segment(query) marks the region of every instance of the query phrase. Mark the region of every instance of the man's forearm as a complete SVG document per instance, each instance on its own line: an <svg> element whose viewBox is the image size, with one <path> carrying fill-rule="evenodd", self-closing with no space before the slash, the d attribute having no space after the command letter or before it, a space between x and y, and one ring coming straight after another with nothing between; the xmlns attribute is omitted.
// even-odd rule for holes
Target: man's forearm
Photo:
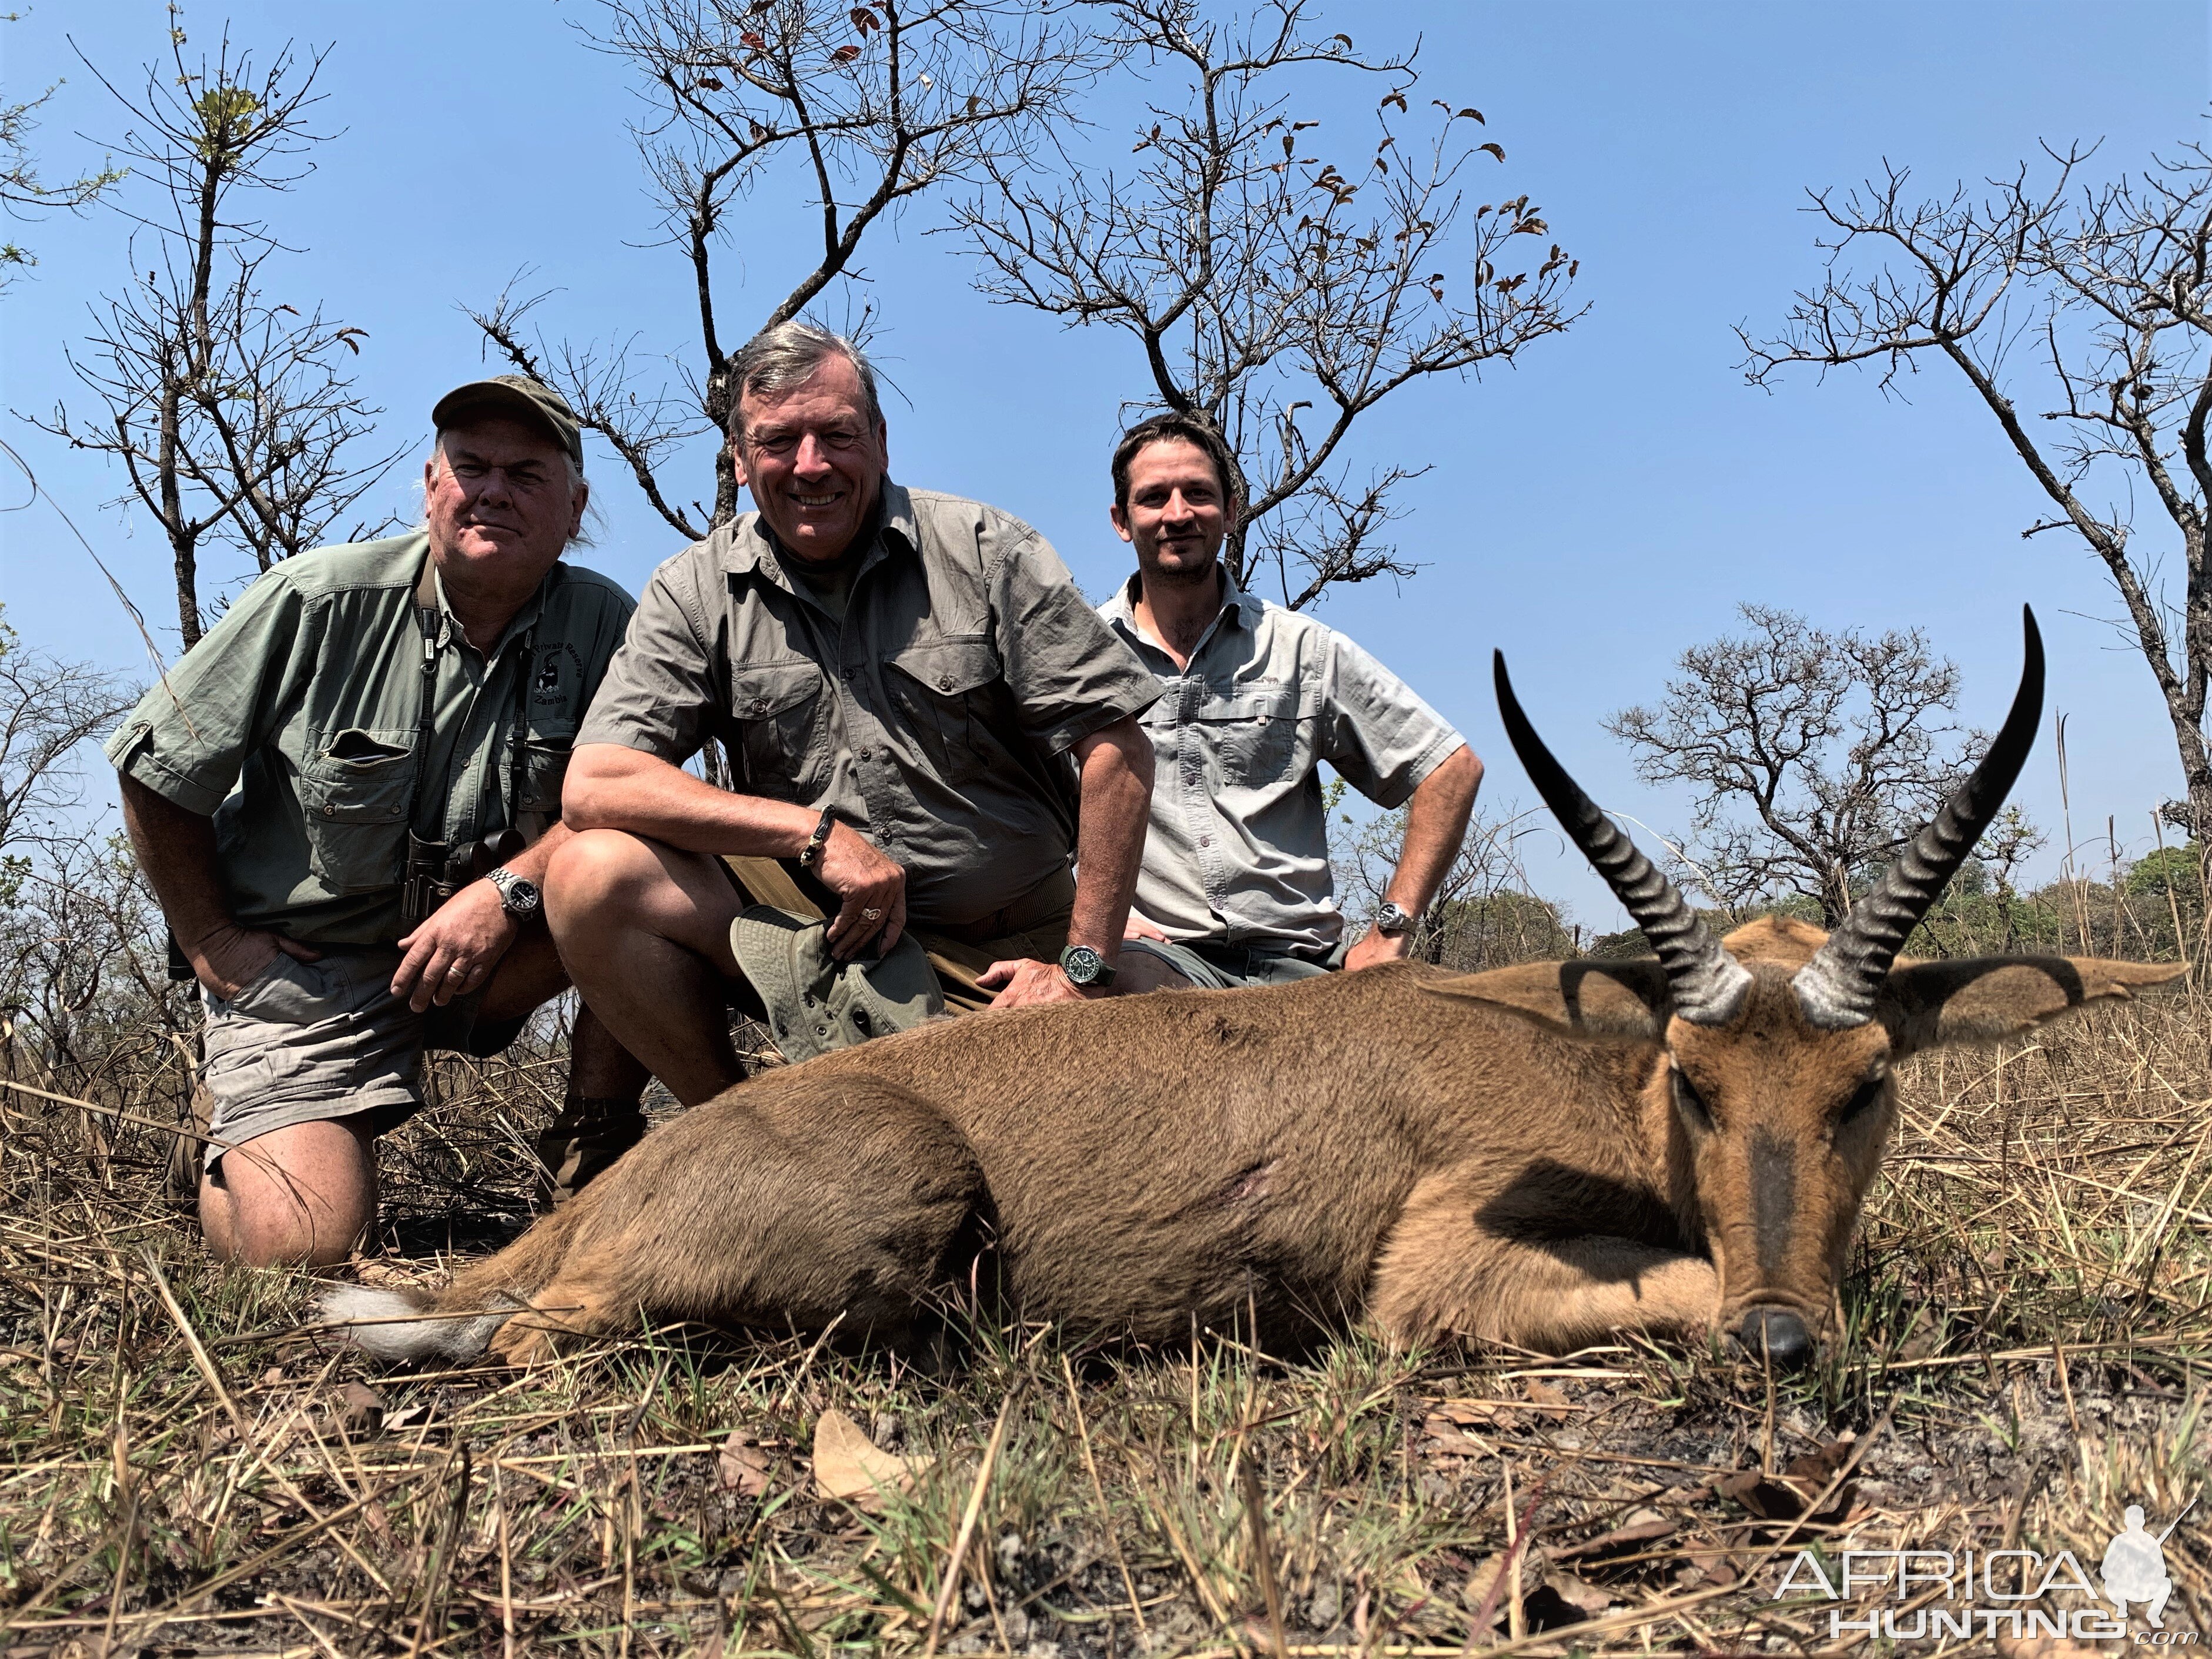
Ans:
<svg viewBox="0 0 2212 1659"><path fill-rule="evenodd" d="M724 791L655 757L615 744L585 744L573 757L563 793L563 823L569 831L612 828L649 837L683 850L717 854L788 858L802 852L819 819L819 811L805 806Z"/></svg>
<svg viewBox="0 0 2212 1659"><path fill-rule="evenodd" d="M1111 962L1118 957L1145 847L1154 770L1152 748L1134 718L1128 716L1078 744L1075 751L1081 770L1077 892L1069 927L1069 943L1089 945Z"/></svg>
<svg viewBox="0 0 2212 1659"><path fill-rule="evenodd" d="M1406 840L1386 897L1417 916L1427 907L1462 842L1483 774L1482 764L1471 749L1463 744L1431 773L1416 789L1409 805Z"/></svg>
<svg viewBox="0 0 2212 1659"><path fill-rule="evenodd" d="M140 867L153 889L170 928L182 946L193 947L212 933L233 923L220 875L213 820L179 805L126 775L119 775L124 823Z"/></svg>

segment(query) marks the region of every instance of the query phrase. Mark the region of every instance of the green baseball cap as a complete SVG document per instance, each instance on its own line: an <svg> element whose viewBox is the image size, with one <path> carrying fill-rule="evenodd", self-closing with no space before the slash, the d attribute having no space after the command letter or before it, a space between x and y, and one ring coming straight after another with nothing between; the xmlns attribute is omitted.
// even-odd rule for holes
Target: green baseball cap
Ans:
<svg viewBox="0 0 2212 1659"><path fill-rule="evenodd" d="M532 422L547 429L567 452L580 472L584 467L584 454L580 426L570 406L556 391L535 379L517 374L466 382L440 398L432 410L433 428L440 430L461 424L469 414L499 414Z"/></svg>

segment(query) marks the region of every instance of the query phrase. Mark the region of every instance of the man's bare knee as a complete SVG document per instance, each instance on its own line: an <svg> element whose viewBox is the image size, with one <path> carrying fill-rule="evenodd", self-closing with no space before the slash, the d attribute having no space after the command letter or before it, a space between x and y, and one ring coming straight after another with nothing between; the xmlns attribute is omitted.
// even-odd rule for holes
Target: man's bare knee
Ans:
<svg viewBox="0 0 2212 1659"><path fill-rule="evenodd" d="M580 832L561 845L549 863L544 886L547 914L556 927L635 918L652 889L670 884L668 874L656 852L644 839L623 830L596 829Z"/></svg>
<svg viewBox="0 0 2212 1659"><path fill-rule="evenodd" d="M276 1130L228 1151L216 1170L204 1176L200 1189L200 1212L209 1248L218 1258L247 1267L286 1265L326 1267L343 1261L376 1219L377 1199L374 1145L365 1128L341 1120L313 1121Z"/></svg>

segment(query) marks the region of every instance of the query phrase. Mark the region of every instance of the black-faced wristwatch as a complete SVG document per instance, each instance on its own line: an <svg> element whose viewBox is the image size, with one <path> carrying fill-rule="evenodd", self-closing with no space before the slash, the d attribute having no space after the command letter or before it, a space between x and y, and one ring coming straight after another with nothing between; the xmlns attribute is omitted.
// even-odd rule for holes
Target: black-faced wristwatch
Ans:
<svg viewBox="0 0 2212 1659"><path fill-rule="evenodd" d="M499 891L504 912L520 921L527 921L539 913L542 903L542 893L538 884L502 866L490 872L486 878Z"/></svg>
<svg viewBox="0 0 2212 1659"><path fill-rule="evenodd" d="M1385 903L1376 914L1373 923L1376 931L1386 936L1398 936L1413 930L1416 924L1417 917L1394 902Z"/></svg>
<svg viewBox="0 0 2212 1659"><path fill-rule="evenodd" d="M1059 958L1059 966L1070 982L1079 988L1096 987L1101 988L1110 987L1117 975L1117 969L1108 963L1101 953L1088 945L1071 945L1064 949Z"/></svg>

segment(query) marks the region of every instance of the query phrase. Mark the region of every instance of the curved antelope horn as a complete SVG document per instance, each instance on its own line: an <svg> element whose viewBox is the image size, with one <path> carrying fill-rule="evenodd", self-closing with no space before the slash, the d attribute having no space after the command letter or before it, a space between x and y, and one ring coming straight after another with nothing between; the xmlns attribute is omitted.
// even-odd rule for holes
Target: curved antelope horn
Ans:
<svg viewBox="0 0 2212 1659"><path fill-rule="evenodd" d="M1700 1024L1723 1024L1734 1016L1752 975L1712 939L1680 892L1575 783L1539 738L1513 693L1502 653L1494 653L1494 678L1500 709L1512 745L1541 796L1573 842L1606 880L1655 949L1673 991L1674 1013Z"/></svg>
<svg viewBox="0 0 2212 1659"><path fill-rule="evenodd" d="M2032 748L2040 717L2045 683L2045 659L2039 629L2031 609L2023 606L2025 660L2021 680L2006 720L1982 762L1891 864L1874 889L1864 896L1792 981L1801 1006L1810 1023L1830 1030L1864 1024L1873 1018L1878 996L1897 953L2001 807Z"/></svg>

